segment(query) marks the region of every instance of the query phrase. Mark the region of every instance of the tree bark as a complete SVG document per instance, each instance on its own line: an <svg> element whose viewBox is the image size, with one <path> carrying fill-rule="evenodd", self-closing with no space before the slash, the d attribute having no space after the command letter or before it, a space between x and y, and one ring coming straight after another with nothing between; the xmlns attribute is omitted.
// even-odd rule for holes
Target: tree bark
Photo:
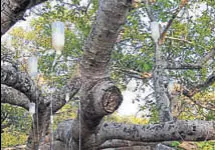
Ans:
<svg viewBox="0 0 215 150"><path fill-rule="evenodd" d="M148 145L155 145L155 142L172 141L196 141L215 140L215 121L200 121L197 120L193 121L182 121L172 122L174 121L159 124L141 125L128 124L114 123L110 123L106 122L102 124L98 132L88 139L95 142L89 146L94 146L95 149L108 148L106 147L113 148L129 146L143 146L149 143ZM61 123L56 131L55 135L55 139L64 143L69 142L67 141L73 133L71 132L72 128L71 126L74 120L68 120Z"/></svg>
<svg viewBox="0 0 215 150"><path fill-rule="evenodd" d="M122 101L122 96L120 91L113 83L110 78L108 65L111 57L111 53L121 27L125 23L126 17L131 1L127 0L100 0L96 21L84 46L84 52L83 57L80 63L80 76L73 80L60 91L53 94L53 113L60 109L66 103L65 98L65 93L69 92L71 97L80 92L80 108L76 119L63 122L59 125L56 131L54 145L60 149L64 149L77 150L78 148L85 150L100 149L100 145L112 139L119 140L125 140L141 142L156 142L176 140L188 140L195 141L215 139L215 121L188 121L166 122L172 119L169 110L168 98L165 93L163 74L164 67L162 54L160 49L157 44L156 55L156 63L153 77L155 82L154 83L156 89L160 112L161 121L165 123L144 126L113 123L102 123L103 117L112 113L118 108ZM51 112L50 107L50 96L43 97L41 93L30 78L15 68L10 66L6 66L2 65L1 78L2 83L13 88L9 90L5 85L5 90L10 91L11 95L18 94L17 90L23 93L32 102L38 102L38 111L34 119L38 121L32 124L39 127L35 136L39 138L27 147L31 147L31 149L38 149L40 138L47 134L47 130L49 125ZM27 9L46 0L2 0L1 21L2 19L1 28L1 36L18 20L22 18L24 13ZM18 101L14 101L14 96L7 95L8 94L4 91L0 94L5 95L3 101L16 105ZM28 144L33 140L33 129L31 135L30 133ZM22 107L27 107L26 103L27 99L23 99ZM50 148L46 144L46 149Z"/></svg>
<svg viewBox="0 0 215 150"><path fill-rule="evenodd" d="M19 106L26 109L27 111L29 108L29 100L24 94L13 88L7 86L3 84L1 84L1 103L7 103L13 105Z"/></svg>
<svg viewBox="0 0 215 150"><path fill-rule="evenodd" d="M201 141L206 139L209 140L213 140L215 137L215 121L201 121L196 120L194 121L180 121L174 122L172 121L159 124L145 125L144 126L140 125L112 123L104 123L99 132L99 133L101 137L99 138L102 142L106 140L113 139L119 139L135 141L146 142L151 142L172 141L176 140L181 141L181 140L190 141Z"/></svg>
<svg viewBox="0 0 215 150"><path fill-rule="evenodd" d="M81 143L82 149L92 149L91 145L92 145L95 140L89 140L99 129L100 122L104 116L112 113L118 108L122 101L122 96L119 89L116 87L109 77L109 71L108 66L114 44L117 38L121 25L125 23L127 11L128 11L129 2L126 0L101 0L100 3L95 24L94 24L87 40L84 46L84 52L82 60L80 64L80 73L81 79L83 84L80 91L81 99L81 110L78 112L82 114L77 116L80 116L74 120L72 127L72 133L73 149L78 149L78 145L80 145L79 132L81 132ZM79 121L81 122L81 126L79 126Z"/></svg>
<svg viewBox="0 0 215 150"><path fill-rule="evenodd" d="M166 64L166 62L163 55L161 48L161 46L157 43L155 43L156 47L155 48L155 64L153 74L153 78L155 93L156 100L157 106L159 112L159 116L160 122L165 122L174 120L173 119L173 118L170 111L170 100L167 94L167 87L165 87L165 82L166 82L164 78L165 76L165 72L164 72Z"/></svg>
<svg viewBox="0 0 215 150"><path fill-rule="evenodd" d="M24 19L23 16L26 11L26 10L39 4L46 1L47 0L1 0L1 36L7 32L17 21Z"/></svg>

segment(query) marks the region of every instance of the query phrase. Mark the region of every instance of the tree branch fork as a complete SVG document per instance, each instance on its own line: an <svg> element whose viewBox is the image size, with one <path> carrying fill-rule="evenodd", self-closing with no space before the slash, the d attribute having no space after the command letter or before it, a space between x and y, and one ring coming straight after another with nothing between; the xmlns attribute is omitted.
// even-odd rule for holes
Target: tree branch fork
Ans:
<svg viewBox="0 0 215 150"><path fill-rule="evenodd" d="M61 108L66 103L65 98L65 91L70 93L71 98L72 97L79 92L81 96L81 108L78 113L82 114L73 120L62 122L56 131L55 138L56 147L60 145L61 150L64 146L70 144L69 149L77 150L79 145L79 133L81 127L81 145L83 150L88 149L99 149L102 144L113 139L120 140L124 140L144 142L156 142L176 140L188 140L192 141L209 140L215 139L215 121L187 121L167 122L159 124L140 126L142 125L111 123L103 123L103 117L112 113L119 107L122 101L122 96L120 91L109 78L109 73L108 66L113 46L117 38L118 33L122 24L124 24L130 1L124 0L101 0L96 22L84 46L84 54L80 65L81 74L58 92L53 95L54 107L53 111L55 112ZM50 96L44 97L41 92L27 75L10 66L1 66L2 70L1 73L2 89L5 89L1 93L3 102L21 106L28 110L28 102L39 102L38 108L39 124L38 134L40 138L47 133L48 126L50 121ZM6 16L6 20L8 20L10 24L4 24L4 30L0 33L3 34L14 24L14 20L12 20ZM35 145L39 145L39 140L30 148L35 149ZM40 0L38 3L30 4L32 6L44 1ZM29 7L25 4L24 11ZM28 138L32 140L33 133ZM16 96L20 98L19 100L15 99ZM20 9L18 13L22 14Z"/></svg>

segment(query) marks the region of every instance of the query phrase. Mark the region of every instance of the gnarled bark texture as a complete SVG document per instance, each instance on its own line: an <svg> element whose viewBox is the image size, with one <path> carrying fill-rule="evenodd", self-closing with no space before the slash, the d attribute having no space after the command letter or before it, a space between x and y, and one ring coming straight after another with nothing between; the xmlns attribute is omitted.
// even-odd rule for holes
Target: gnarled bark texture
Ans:
<svg viewBox="0 0 215 150"><path fill-rule="evenodd" d="M77 118L73 120L68 120L59 124L58 128L55 133L55 140L53 143L55 149L68 150L75 150L80 149L85 150L109 148L113 148L134 145L145 145L146 142L156 142L176 140L187 140L194 141L215 139L215 122L199 121L185 121L169 122L153 125L149 125L143 126L139 125L111 123L103 123L103 117L112 113L118 108L122 101L122 96L120 91L110 79L108 65L111 57L111 53L121 27L125 23L127 14L131 1L129 0L100 0L96 20L89 35L84 46L84 53L80 65L80 76L73 79L59 91L53 93L53 113L60 109L66 103L65 98L65 93L69 93L72 98L78 91L81 97L80 102L81 106L78 112ZM1 94L4 98L1 98L2 102L20 106L28 110L28 102L37 102L37 111L34 119L33 126L39 128L33 128L28 140L27 149L36 149L40 148L45 150L49 149L50 145L40 145L40 139L47 134L51 112L51 107L50 96L43 96L41 92L28 75L20 71L13 65L1 65L1 74L2 90ZM2 26L1 36L18 20L15 19L21 19L25 11L29 8L46 0L1 0L2 4L1 14ZM161 77L155 84L158 90L157 96L160 99L166 99L162 92L164 88ZM157 54L157 66L154 77L155 79L159 76L159 72L162 71L159 67L162 62L161 54ZM171 120L169 113L166 119L164 114L162 120L163 122ZM161 107L165 107L169 104L160 104Z"/></svg>
<svg viewBox="0 0 215 150"><path fill-rule="evenodd" d="M1 0L1 36L7 32L10 28L11 27L18 21L23 19L23 16L27 9L32 7L36 5L46 1L47 0Z"/></svg>

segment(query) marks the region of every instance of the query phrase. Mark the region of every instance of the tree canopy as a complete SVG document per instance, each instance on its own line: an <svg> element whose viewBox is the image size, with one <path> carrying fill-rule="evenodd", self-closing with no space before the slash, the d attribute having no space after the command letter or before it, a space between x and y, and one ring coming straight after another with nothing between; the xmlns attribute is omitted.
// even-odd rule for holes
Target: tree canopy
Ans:
<svg viewBox="0 0 215 150"><path fill-rule="evenodd" d="M215 49L214 45L215 37L215 2L210 0L199 1L195 0L134 0L130 1L124 0L97 1L91 0L83 5L84 1L75 0L71 1L55 1L1 0L2 4L1 31L2 38L6 38L5 43L1 42L1 97L2 135L3 139L2 146L13 146L17 144L23 144L27 141L27 149L36 149L40 147L44 149L51 145L58 149L65 147L71 149L100 149L139 146L150 146L159 149L166 145L172 147L185 148L191 148L181 141L202 141L215 140L214 134L215 106ZM135 100L141 103L139 112L142 112L142 118L127 117L123 118L114 113L122 102L123 97L120 91L126 90L128 84L132 79L137 83L134 89L138 94ZM61 55L57 55L52 46L52 34L51 23L57 20L65 23L65 45ZM37 55L39 75L34 79L29 76L27 66L28 58L33 55ZM196 143L194 148L213 149L214 141ZM27 112L29 108L29 102L36 102L36 112L32 119ZM29 25L16 26L10 29L19 19L26 19L30 17L33 19L26 21ZM154 29L152 23L159 24L159 38L157 42L153 37ZM15 142L7 143L7 139L17 133L21 136ZM50 127L55 129L54 139L47 138L51 133ZM142 96L148 87L151 92L146 96ZM51 122L52 113L54 117L54 126ZM170 144L164 141L179 141ZM69 92L69 103L65 100ZM7 134L8 130L11 134Z"/></svg>

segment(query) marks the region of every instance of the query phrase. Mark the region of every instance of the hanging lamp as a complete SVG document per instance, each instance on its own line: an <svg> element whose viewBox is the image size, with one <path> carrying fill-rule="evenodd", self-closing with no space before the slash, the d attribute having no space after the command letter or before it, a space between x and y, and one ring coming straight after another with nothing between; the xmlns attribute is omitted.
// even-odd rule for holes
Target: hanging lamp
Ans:
<svg viewBox="0 0 215 150"><path fill-rule="evenodd" d="M65 98L66 102L68 102L70 98L70 93L66 93L66 97Z"/></svg>
<svg viewBox="0 0 215 150"><path fill-rule="evenodd" d="M154 42L158 42L159 36L160 38L160 33L159 22L151 22L151 33L152 31L151 35L154 41Z"/></svg>
<svg viewBox="0 0 215 150"><path fill-rule="evenodd" d="M31 115L35 114L35 103L31 102L30 104L29 102L29 112Z"/></svg>
<svg viewBox="0 0 215 150"><path fill-rule="evenodd" d="M64 23L59 21L56 21L52 23L52 45L55 50L56 50L56 54L60 55L64 47L65 41L65 34L64 27Z"/></svg>
<svg viewBox="0 0 215 150"><path fill-rule="evenodd" d="M36 77L38 73L38 58L34 55L33 55L29 58L28 59L27 65L28 64L27 66L29 75L32 77Z"/></svg>

